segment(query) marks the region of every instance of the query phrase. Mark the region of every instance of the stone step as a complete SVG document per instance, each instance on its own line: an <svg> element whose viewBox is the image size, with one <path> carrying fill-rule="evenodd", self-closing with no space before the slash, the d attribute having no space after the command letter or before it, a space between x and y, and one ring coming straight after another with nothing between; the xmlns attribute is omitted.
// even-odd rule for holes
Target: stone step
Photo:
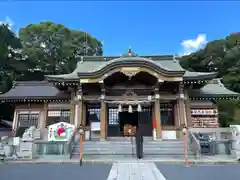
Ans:
<svg viewBox="0 0 240 180"><path fill-rule="evenodd" d="M83 145L82 148L85 149L97 149L95 148L100 149L127 149L136 148L136 145L114 145L116 146L110 145L105 145L107 146L101 145ZM170 146L156 145L143 145L143 148L146 149L171 149L184 150L184 147L178 146L172 146L168 145ZM80 149L80 145L77 145L73 148ZM190 147L187 148L190 149Z"/></svg>
<svg viewBox="0 0 240 180"><path fill-rule="evenodd" d="M130 157L136 154L136 147L135 140L134 138L132 142L130 138L120 138L121 140L120 141L119 138L103 141L84 141L83 146L83 154L89 156L108 156L106 157L113 156L130 156ZM164 156L168 157L177 156L185 158L184 157L184 145L183 141L179 140L160 140L154 141L150 139L148 140L145 138L143 142L143 146L144 156L154 157L155 156L164 157ZM80 146L78 142L73 149L73 155L75 156L79 156ZM190 151L188 152L189 156L194 156L193 152Z"/></svg>
<svg viewBox="0 0 240 180"><path fill-rule="evenodd" d="M131 154L133 151L135 154L136 150L135 148L115 149L99 148L95 148L93 149L83 149L83 152L86 153L94 153L99 154L97 153L116 154ZM149 154L184 154L184 150L182 149L143 149L144 153ZM80 150L78 149L74 149L73 152L79 154ZM188 151L189 154L193 154L193 152L192 151Z"/></svg>
<svg viewBox="0 0 240 180"><path fill-rule="evenodd" d="M134 144L137 142L133 141L135 142L100 142L102 143L98 142L100 143L90 142L83 142L83 144L88 145L88 144L93 145L91 144L98 145L123 145ZM152 145L152 144L163 145L169 145L182 146L185 144L183 143L170 143L154 142L143 142L143 144L147 144ZM78 142L77 144L79 144Z"/></svg>
<svg viewBox="0 0 240 180"><path fill-rule="evenodd" d="M102 159L110 159L115 160L113 159L120 161L118 160L130 159L134 160L136 159L136 155L128 154L113 154L109 155L101 154L94 155L96 154L83 154L83 160L86 159L86 160L89 159L93 160ZM183 159L184 161L185 157L184 155L166 155L162 154L164 155L144 155L143 159ZM73 154L71 158L74 159L79 159L79 154ZM190 159L194 159L197 157L190 155L187 157Z"/></svg>
<svg viewBox="0 0 240 180"><path fill-rule="evenodd" d="M119 150L130 149L134 149L137 147L135 146L118 146L114 147L104 146L98 147L100 146L83 146L82 148L86 150L102 149L102 150L106 149L107 150ZM146 150L171 150L182 151L185 149L181 147L173 147L175 148L169 147L153 146L143 146L143 149ZM81 149L77 146L75 147L73 148L75 149Z"/></svg>
<svg viewBox="0 0 240 180"><path fill-rule="evenodd" d="M89 141L89 143L93 142L98 143L119 143L124 142L122 143L127 142L135 141L135 138L132 139L118 140L88 140L84 141L84 143L88 143ZM144 139L143 142L153 142L168 143L184 143L184 141L180 140L148 140Z"/></svg>
<svg viewBox="0 0 240 180"><path fill-rule="evenodd" d="M132 154L136 154L136 152L135 151L131 152L133 151L120 151L116 152L112 151L83 151L83 154L88 155L88 154L97 155L109 155L114 154L112 155L116 154L121 155L127 154L131 155ZM145 152L144 150L144 155L184 155L184 152L179 152L163 151L162 152L156 151L151 151ZM81 153L77 152L73 152L72 154L76 155ZM193 155L192 153L191 155Z"/></svg>

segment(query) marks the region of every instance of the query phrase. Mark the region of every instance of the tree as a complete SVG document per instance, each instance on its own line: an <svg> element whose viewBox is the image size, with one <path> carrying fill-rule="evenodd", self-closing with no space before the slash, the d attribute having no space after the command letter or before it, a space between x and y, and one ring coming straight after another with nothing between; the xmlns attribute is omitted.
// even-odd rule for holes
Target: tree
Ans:
<svg viewBox="0 0 240 180"><path fill-rule="evenodd" d="M0 25L0 93L4 93L11 88L12 84L12 81L16 80L17 77L20 76L19 69L17 68L18 60L22 59L21 54L21 43L20 41L13 32L9 29L8 25L4 24L1 24L3 25ZM0 110L1 108L0 117L2 119L12 119L11 115L13 115L13 108L8 104L0 104Z"/></svg>
<svg viewBox="0 0 240 180"><path fill-rule="evenodd" d="M0 87L0 91L3 92L7 91L11 85L13 80L14 81L17 77L18 73L17 74L18 70L16 69L16 65L18 60L21 59L21 53L20 47L21 49L21 43L20 41L13 32L9 29L8 25L3 24L1 25L0 26L0 73L0 81L1 79Z"/></svg>
<svg viewBox="0 0 240 180"><path fill-rule="evenodd" d="M214 71L218 72L218 77L223 78L223 82L226 87L236 92L240 92L240 33L233 33L223 39L217 40L212 41L207 44L205 48L186 56L183 56L180 61L181 65L188 70L209 72ZM220 121L223 126L229 125L233 120L234 113L232 112L234 105L237 109L237 106L235 102L219 102L218 100L217 104L219 108L220 114ZM224 106L225 103L228 106ZM238 105L239 107L239 102Z"/></svg>
<svg viewBox="0 0 240 180"><path fill-rule="evenodd" d="M102 55L102 45L100 41L88 34L88 33L76 30L71 30L64 26L60 24L56 24L52 22L42 22L39 24L31 24L26 27L21 29L19 35L21 42L22 42L24 54L28 56L29 62L29 69L34 72L39 71L45 74L59 74L68 73L72 72L75 68L77 60L77 57L87 55Z"/></svg>

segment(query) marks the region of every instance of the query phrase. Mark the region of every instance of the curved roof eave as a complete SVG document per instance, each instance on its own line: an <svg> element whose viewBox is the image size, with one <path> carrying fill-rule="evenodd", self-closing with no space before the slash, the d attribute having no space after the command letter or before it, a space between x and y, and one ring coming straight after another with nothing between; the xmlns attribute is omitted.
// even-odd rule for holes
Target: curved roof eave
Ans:
<svg viewBox="0 0 240 180"><path fill-rule="evenodd" d="M69 74L53 75L44 75L44 76L47 80L51 80L54 81L54 80L59 81L78 81L79 79L79 78L76 71L74 70L73 72Z"/></svg>
<svg viewBox="0 0 240 180"><path fill-rule="evenodd" d="M177 74L184 75L185 71L180 70L178 71L166 68L167 67L162 67L161 65L154 61L150 59L139 57L119 57L121 58L116 58L105 63L101 65L96 69L95 69L90 72L78 72L77 74L80 76L94 75L98 75L108 71L108 70L117 66L122 66L124 65L131 66L144 65L142 66L152 67L162 73L171 75L172 74Z"/></svg>

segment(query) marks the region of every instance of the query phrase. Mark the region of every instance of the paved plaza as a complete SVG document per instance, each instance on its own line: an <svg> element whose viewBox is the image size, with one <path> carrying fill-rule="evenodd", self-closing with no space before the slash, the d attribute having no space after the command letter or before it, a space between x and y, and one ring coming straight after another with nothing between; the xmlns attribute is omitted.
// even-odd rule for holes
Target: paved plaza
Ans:
<svg viewBox="0 0 240 180"><path fill-rule="evenodd" d="M144 163L124 162L126 163L102 164L85 164L80 167L79 164L0 164L0 180L17 180L21 179L30 180L40 180L44 179L59 180L83 179L92 180L151 180L205 180L235 180L239 179L240 175L240 164L209 165L192 165L188 167L178 164L168 164L148 163Z"/></svg>

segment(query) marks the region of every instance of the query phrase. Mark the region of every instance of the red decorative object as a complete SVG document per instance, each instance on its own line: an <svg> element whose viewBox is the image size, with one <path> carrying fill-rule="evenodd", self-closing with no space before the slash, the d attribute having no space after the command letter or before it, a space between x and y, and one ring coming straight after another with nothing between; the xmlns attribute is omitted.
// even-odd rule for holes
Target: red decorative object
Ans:
<svg viewBox="0 0 240 180"><path fill-rule="evenodd" d="M157 126L156 121L157 120L153 120L153 127L155 130Z"/></svg>

